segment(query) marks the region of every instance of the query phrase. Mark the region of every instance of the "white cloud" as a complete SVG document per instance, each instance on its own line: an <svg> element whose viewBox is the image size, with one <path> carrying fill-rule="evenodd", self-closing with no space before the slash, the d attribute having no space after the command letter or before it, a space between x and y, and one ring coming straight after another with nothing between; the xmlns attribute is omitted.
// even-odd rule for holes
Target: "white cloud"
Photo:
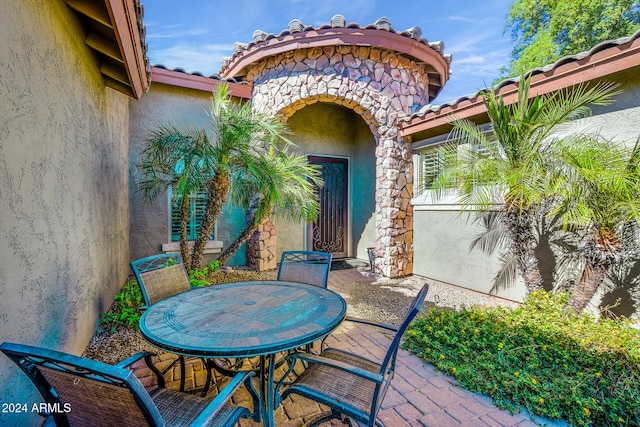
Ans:
<svg viewBox="0 0 640 427"><path fill-rule="evenodd" d="M190 73L197 71L207 75L218 73L221 67L221 59L225 56L231 56L233 47L225 44L205 44L201 45L189 44L181 44L165 48L157 49L149 56L151 64L161 64L170 69L179 67Z"/></svg>
<svg viewBox="0 0 640 427"><path fill-rule="evenodd" d="M150 31L147 28L146 40L168 39L172 39L188 37L194 37L208 35L211 31L205 28L200 28L182 29L177 26L172 28L170 27L166 27L160 31Z"/></svg>
<svg viewBox="0 0 640 427"><path fill-rule="evenodd" d="M472 18L469 18L461 16L449 16L448 19L455 21L457 21L471 23L477 22L477 20Z"/></svg>

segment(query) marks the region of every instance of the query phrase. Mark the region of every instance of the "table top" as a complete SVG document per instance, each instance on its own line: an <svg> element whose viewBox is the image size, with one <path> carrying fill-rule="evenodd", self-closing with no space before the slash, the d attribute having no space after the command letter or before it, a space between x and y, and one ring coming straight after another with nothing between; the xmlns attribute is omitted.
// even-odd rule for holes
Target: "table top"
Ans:
<svg viewBox="0 0 640 427"><path fill-rule="evenodd" d="M315 341L325 336L338 326L346 315L346 301L336 293L327 289L311 285L278 281L248 281L217 285L191 290L160 301L145 312L140 319L140 329L146 340L158 348L181 355L207 357L229 357L266 355L298 347Z"/></svg>

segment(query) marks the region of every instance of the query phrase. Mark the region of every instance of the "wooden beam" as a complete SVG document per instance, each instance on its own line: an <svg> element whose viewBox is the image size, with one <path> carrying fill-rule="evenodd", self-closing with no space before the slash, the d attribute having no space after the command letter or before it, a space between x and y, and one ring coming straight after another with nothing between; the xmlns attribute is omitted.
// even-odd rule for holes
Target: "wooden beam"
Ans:
<svg viewBox="0 0 640 427"><path fill-rule="evenodd" d="M109 87L130 97L134 97L134 95L131 86L123 84L105 75L104 75L105 86Z"/></svg>
<svg viewBox="0 0 640 427"><path fill-rule="evenodd" d="M97 51L121 63L125 63L124 62L121 55L120 49L117 43L102 36L96 33L91 32L86 36L85 42L88 46Z"/></svg>
<svg viewBox="0 0 640 427"><path fill-rule="evenodd" d="M83 15L84 15L110 28L113 28L108 11L103 1L75 0L66 0L66 4L72 9Z"/></svg>
<svg viewBox="0 0 640 427"><path fill-rule="evenodd" d="M100 72L103 74L128 86L130 86L129 78L124 68L119 67L109 62L103 62L100 67Z"/></svg>
<svg viewBox="0 0 640 427"><path fill-rule="evenodd" d="M121 57L130 80L131 87L134 94L134 98L138 99L149 87L149 74L147 68L147 64L143 28L140 27L141 23L138 19L138 11L136 7L136 0L104 0L113 26L116 39L121 52Z"/></svg>

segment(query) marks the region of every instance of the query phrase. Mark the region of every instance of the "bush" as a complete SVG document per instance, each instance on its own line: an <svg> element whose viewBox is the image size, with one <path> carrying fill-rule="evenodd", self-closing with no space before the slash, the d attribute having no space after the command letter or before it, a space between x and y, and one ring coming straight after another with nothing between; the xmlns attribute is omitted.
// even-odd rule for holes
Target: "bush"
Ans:
<svg viewBox="0 0 640 427"><path fill-rule="evenodd" d="M110 325L111 332L115 331L119 326L139 328L139 322L141 315L140 308L144 303L141 291L139 285L135 280L129 279L125 284L120 292L114 296L114 303L109 311L102 313L102 323Z"/></svg>
<svg viewBox="0 0 640 427"><path fill-rule="evenodd" d="M552 419L565 419L573 425L596 426L639 426L640 421L640 331L633 328L627 319L596 319L587 315L578 316L564 309L568 298L565 294L552 295L545 292L535 292L517 309L484 309L476 307L459 311L441 310L432 308L409 327L405 336L405 347L432 364L438 369L454 376L463 387L489 395L500 408L518 412L523 405L532 413Z"/></svg>
<svg viewBox="0 0 640 427"><path fill-rule="evenodd" d="M197 270L190 270L188 274L191 285L195 287L202 287L209 286L211 283L209 279L209 275L214 272L218 271L220 268L220 262L217 260L212 260L210 263L201 269Z"/></svg>

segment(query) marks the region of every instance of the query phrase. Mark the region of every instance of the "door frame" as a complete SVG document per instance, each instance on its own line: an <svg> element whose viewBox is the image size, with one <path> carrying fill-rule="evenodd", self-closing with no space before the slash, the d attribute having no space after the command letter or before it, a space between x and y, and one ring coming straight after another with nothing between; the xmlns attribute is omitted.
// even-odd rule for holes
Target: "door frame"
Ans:
<svg viewBox="0 0 640 427"><path fill-rule="evenodd" d="M352 212L351 208L352 202L352 176L351 157L347 156L326 154L306 153L306 155L308 162L312 158L340 159L346 161L347 171L346 183L347 187L346 213L347 231L345 234L345 258L352 257L352 238L351 234L352 224ZM312 250L312 239L310 236L310 231L312 227L312 222L309 222L304 228L304 245L308 250Z"/></svg>

